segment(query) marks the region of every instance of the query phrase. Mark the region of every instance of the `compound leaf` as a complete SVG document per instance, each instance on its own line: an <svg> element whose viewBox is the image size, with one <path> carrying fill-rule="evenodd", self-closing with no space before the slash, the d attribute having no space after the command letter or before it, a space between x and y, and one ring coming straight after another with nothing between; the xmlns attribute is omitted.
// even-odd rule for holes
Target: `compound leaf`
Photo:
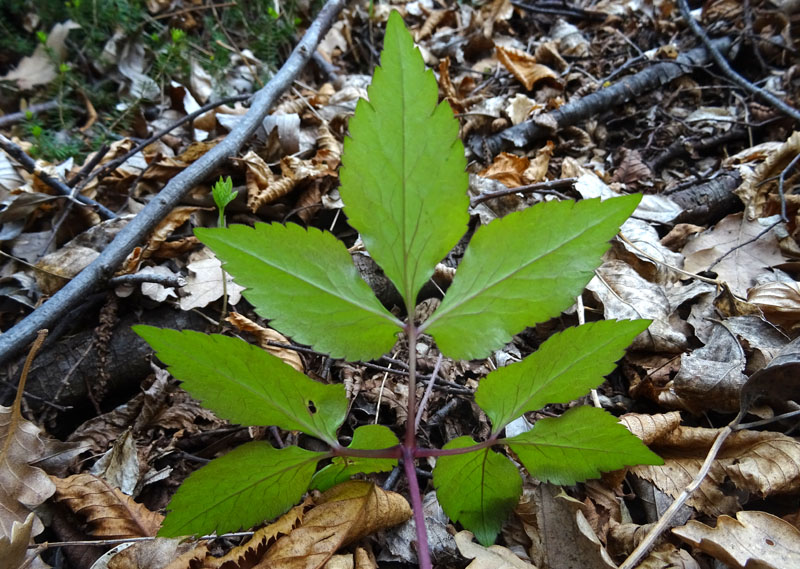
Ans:
<svg viewBox="0 0 800 569"><path fill-rule="evenodd" d="M625 466L645 464L655 465L664 464L662 460L631 433L613 416L601 409L587 406L571 408L560 417L539 419L531 430L509 439L498 441L508 445L532 476L540 480L557 484L568 485L591 478L596 478L603 472L617 470Z"/></svg>
<svg viewBox="0 0 800 569"><path fill-rule="evenodd" d="M171 374L183 382L183 387L207 407L228 420L245 425L273 425L288 430L298 430L326 441L330 444L336 444L336 431L344 420L347 410L347 401L343 385L325 385L312 380L267 352L240 339L219 335L208 335L192 331L179 331L139 325L132 328L156 350L158 358L167 365Z"/></svg>
<svg viewBox="0 0 800 569"><path fill-rule="evenodd" d="M615 367L615 362L623 356L625 348L650 324L649 320L621 321L610 320L597 322L567 329L550 337L537 351L520 362L497 369L482 379L475 395L476 401L491 420L494 434L503 429L508 423L526 412L539 409L550 403L565 403L584 395L591 389L597 387Z"/></svg>
<svg viewBox="0 0 800 569"><path fill-rule="evenodd" d="M360 277L345 246L331 234L314 228L305 229L295 224L275 224L257 224L253 227L234 225L227 228L197 228L194 234L225 263L225 269L233 275L237 283L248 288L243 294L261 316L270 319L272 325L298 342L313 346L316 350L353 361L374 359L390 351L396 340L395 335L402 326L401 322L381 305L365 281Z"/></svg>
<svg viewBox="0 0 800 569"><path fill-rule="evenodd" d="M349 456L345 457L338 456L333 459L331 464L324 467L313 476L311 487L323 491L348 479L353 475L359 473L387 472L393 469L398 463L397 458L374 458ZM372 450L385 449L399 445L398 437L387 427L382 425L366 425L358 427L354 432L351 444L346 448Z"/></svg>
<svg viewBox="0 0 800 569"><path fill-rule="evenodd" d="M399 14L393 11L388 21L380 67L376 68L368 93L370 101L360 100L348 127L352 138L345 138L340 174L341 192L349 222L358 229L368 251L398 288L408 307L414 308L417 293L432 274L436 263L444 257L466 231L468 220L467 176L463 145L458 137L458 124L447 102L437 104L438 88L433 73L425 68L424 62Z"/></svg>
<svg viewBox="0 0 800 569"><path fill-rule="evenodd" d="M444 511L452 520L460 522L465 528L473 532L478 541L485 546L493 544L504 522L517 503L522 491L522 479L516 466L507 457L486 448L478 451L463 454L439 456L433 471L433 481L437 491L437 497ZM452 440L445 445L443 449L462 448L477 444L471 437L463 436Z"/></svg>
<svg viewBox="0 0 800 569"><path fill-rule="evenodd" d="M165 537L229 532L253 526L265 520L279 516L300 500L307 489L317 462L326 455L291 446L283 449L274 449L267 443L256 441L247 443L212 461L189 476L180 487L167 506L168 512L158 536Z"/></svg>
<svg viewBox="0 0 800 569"><path fill-rule="evenodd" d="M483 358L504 345L523 328L556 316L570 305L588 282L619 227L635 208L642 196L632 195L601 201L595 199L578 202L553 202L541 203L521 212L515 212L478 229L467 248L452 284L440 306L421 327L434 336L443 354L455 359L470 359Z"/></svg>

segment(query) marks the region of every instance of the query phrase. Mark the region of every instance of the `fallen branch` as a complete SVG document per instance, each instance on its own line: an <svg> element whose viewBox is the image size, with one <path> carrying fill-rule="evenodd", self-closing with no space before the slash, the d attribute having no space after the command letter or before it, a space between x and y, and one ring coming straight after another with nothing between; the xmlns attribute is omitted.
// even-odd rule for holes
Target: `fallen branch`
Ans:
<svg viewBox="0 0 800 569"><path fill-rule="evenodd" d="M553 136L557 130L579 122L623 103L646 92L661 86L691 71L694 66L702 66L709 62L710 56L705 47L699 47L681 55L673 61L660 62L633 75L628 76L609 86L584 97L570 102L551 112L534 118L487 137L477 136L470 137L467 144L476 155L490 161L492 157L505 149L513 147L520 148L544 138ZM729 38L720 38L711 42L719 52L727 52L733 43Z"/></svg>
<svg viewBox="0 0 800 569"><path fill-rule="evenodd" d="M751 83L734 71L717 48L713 44L704 31L691 14L686 0L677 0L682 15L689 27L709 51L710 55L716 64L727 78L737 85L796 121L800 122L800 112L769 92Z"/></svg>
<svg viewBox="0 0 800 569"><path fill-rule="evenodd" d="M61 195L85 205L96 209L98 214L104 219L114 219L117 217L114 213L104 206L78 193L63 182L51 176L44 171L37 167L36 163L24 150L0 133L0 148L17 161L25 170L39 178L42 182L49 186Z"/></svg>
<svg viewBox="0 0 800 569"><path fill-rule="evenodd" d="M177 205L182 197L199 182L215 171L227 158L236 153L255 131L281 93L289 87L294 79L303 68L345 4L345 0L328 0L288 59L267 85L256 93L251 108L224 140L168 182L158 195L153 198L141 212L122 229L96 260L88 266L48 301L0 337L0 363L5 362L18 353L33 339L39 329L48 328L91 291L109 279L134 247L142 242L147 234Z"/></svg>

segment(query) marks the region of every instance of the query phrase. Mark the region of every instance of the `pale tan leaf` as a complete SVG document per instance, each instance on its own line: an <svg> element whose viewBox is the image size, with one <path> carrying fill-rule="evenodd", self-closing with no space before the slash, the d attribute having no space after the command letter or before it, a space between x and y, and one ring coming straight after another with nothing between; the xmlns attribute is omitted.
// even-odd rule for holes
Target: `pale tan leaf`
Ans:
<svg viewBox="0 0 800 569"><path fill-rule="evenodd" d="M15 569L23 567L23 562L26 569L43 569L51 567L44 563L34 549L28 549L28 546L31 542L33 526L36 516L31 512L23 522L13 521L10 537L5 535L0 536L0 558L3 562L3 567L9 569Z"/></svg>
<svg viewBox="0 0 800 569"><path fill-rule="evenodd" d="M269 550L260 567L280 567L284 569L315 569L321 567L338 549L367 535L402 523L411 517L411 510L406 500L399 494L385 491L370 482L354 480L337 485L325 492L316 502L316 506L306 514L300 527L278 541Z"/></svg>
<svg viewBox="0 0 800 569"><path fill-rule="evenodd" d="M681 419L680 412L673 411L668 413L652 415L633 413L626 414L620 417L620 422L626 426L626 428L643 441L646 445L650 445L673 432L676 428L680 426Z"/></svg>
<svg viewBox="0 0 800 569"><path fill-rule="evenodd" d="M743 169L743 182L735 192L746 205L747 219L753 219L763 215L771 193L776 195L779 181L778 176L797 155L800 151L800 131L794 131L784 143L775 148L770 148L758 158L766 156L766 160L753 170ZM791 184L792 175L786 182Z"/></svg>
<svg viewBox="0 0 800 569"><path fill-rule="evenodd" d="M562 88L563 86L557 73L545 65L539 64L533 56L515 48L507 47L495 46L497 58L506 69L530 91L540 82L546 83L557 88Z"/></svg>
<svg viewBox="0 0 800 569"><path fill-rule="evenodd" d="M723 515L718 518L716 528L712 528L694 520L688 522L685 526L674 528L672 532L686 542L734 568L741 569L756 567L763 569L794 569L800 566L800 532L795 527L779 518L768 513L756 511L741 511L736 514L736 519Z"/></svg>
<svg viewBox="0 0 800 569"><path fill-rule="evenodd" d="M39 85L48 84L57 77L57 71L51 53L55 54L57 60L63 60L66 54L66 39L70 30L79 29L80 25L70 20L60 23L56 23L47 35L47 40L45 45L38 44L32 55L23 57L16 68L10 71L0 79L8 81L16 81L18 89L27 90Z"/></svg>
<svg viewBox="0 0 800 569"><path fill-rule="evenodd" d="M686 550L680 549L669 543L658 546L647 558L637 565L637 569L700 569L700 565L697 562Z"/></svg>
<svg viewBox="0 0 800 569"><path fill-rule="evenodd" d="M467 569L536 569L535 566L521 559L510 550L504 547L497 545L493 545L487 548L473 541L474 535L470 532L465 530L455 534L455 540L460 553L465 557L473 560L467 567Z"/></svg>
<svg viewBox="0 0 800 569"><path fill-rule="evenodd" d="M100 478L86 473L71 476L65 479L52 478L57 488L54 500L61 503L85 521L90 536L109 539L154 536L158 530L164 517L158 513L152 512Z"/></svg>
<svg viewBox="0 0 800 569"><path fill-rule="evenodd" d="M188 274L186 279L187 283L182 289L185 294L180 300L180 306L182 310L189 310L193 308L201 308L222 297L223 293L223 288L222 284L223 274L221 263L214 255L209 248L205 247L189 256L190 261L187 266ZM237 304L241 298L241 292L245 289L235 283L232 277L224 272L227 284L228 303L232 306Z"/></svg>
<svg viewBox="0 0 800 569"><path fill-rule="evenodd" d="M759 307L769 321L790 330L796 329L800 324L800 283L794 282L790 283L782 282L768 282L751 288L748 292L747 301Z"/></svg>
<svg viewBox="0 0 800 569"><path fill-rule="evenodd" d="M181 538L157 538L151 541L138 542L114 555L106 564L107 569L189 569L208 556L208 547L206 542L185 541Z"/></svg>
<svg viewBox="0 0 800 569"><path fill-rule="evenodd" d="M718 263L714 265L712 270L718 274L719 280L726 282L734 294L744 298L748 290L756 284L756 279L764 273L765 268L783 263L785 259L780 252L777 240L773 230L754 240L766 228L761 223L744 219L742 213L727 216L712 228L689 241L682 251L685 256L684 269L690 272L698 273L706 270L724 254L729 253Z"/></svg>
<svg viewBox="0 0 800 569"><path fill-rule="evenodd" d="M37 426L21 417L19 410L0 406L0 537L12 536L13 524L26 522L31 509L41 504L54 493L55 487L45 472L39 468L30 466L30 463L43 457L45 453L45 443L40 437L40 430ZM33 521L32 535L38 535L44 529L41 522L36 516Z"/></svg>
<svg viewBox="0 0 800 569"><path fill-rule="evenodd" d="M302 522L306 511L311 506L312 500L308 498L301 504L296 506L280 517L274 522L258 530L244 543L232 549L222 557L209 557L203 564L203 569L221 569L229 567L238 567L246 562L253 565L259 562L268 550L280 537L288 535Z"/></svg>
<svg viewBox="0 0 800 569"><path fill-rule="evenodd" d="M270 341L286 344L291 344L285 336L274 330L260 325L241 314L233 312L225 319L238 329L253 334L257 339L260 347L283 361L301 373L305 372L303 363L297 351L287 349L274 346L269 344Z"/></svg>
<svg viewBox="0 0 800 569"><path fill-rule="evenodd" d="M726 440L711 467L708 475L686 503L709 515L732 514L740 508L735 495L722 491L727 480L738 489L763 497L796 492L800 479L800 443L791 437L776 432L743 430L732 433ZM697 474L719 430L689 427L677 427L672 432L662 435L648 446L665 460L665 464L661 466L636 466L631 469L632 473L653 483L663 492L675 498L688 486Z"/></svg>

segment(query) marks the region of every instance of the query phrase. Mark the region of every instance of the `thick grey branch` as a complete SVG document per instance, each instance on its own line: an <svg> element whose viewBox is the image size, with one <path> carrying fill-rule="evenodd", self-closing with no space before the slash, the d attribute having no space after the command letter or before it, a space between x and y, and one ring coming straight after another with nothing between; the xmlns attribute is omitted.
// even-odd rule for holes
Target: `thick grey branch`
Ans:
<svg viewBox="0 0 800 569"><path fill-rule="evenodd" d="M301 40L285 63L268 84L256 93L250 110L224 140L172 179L131 222L122 229L101 255L48 301L0 337L0 365L22 350L35 336L39 329L48 328L91 291L109 279L115 270L135 246L139 244L164 216L176 206L181 198L201 180L207 177L229 157L236 153L255 131L281 93L289 87L294 79L303 68L345 4L345 0L328 0Z"/></svg>

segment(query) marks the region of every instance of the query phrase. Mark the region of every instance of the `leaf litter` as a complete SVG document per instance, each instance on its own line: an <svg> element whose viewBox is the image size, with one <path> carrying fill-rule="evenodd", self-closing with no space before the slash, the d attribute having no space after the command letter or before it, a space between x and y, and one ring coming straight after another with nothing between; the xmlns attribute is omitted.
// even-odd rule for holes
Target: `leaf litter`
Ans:
<svg viewBox="0 0 800 569"><path fill-rule="evenodd" d="M581 299L584 308L561 315L562 320L645 317L654 320L598 393L600 404L619 413L635 411L622 420L666 460L665 466L634 467L629 473L673 498L693 478L718 432L744 399L756 420L787 411L798 398L796 382L798 303L796 170L783 171L798 154L798 135L768 107L751 99L725 99L702 88L718 80L696 72L614 110L596 109L582 122L551 131L546 147L535 142L492 157L473 155L474 173L520 191L484 202L476 225L540 201L597 196L642 191L648 195L623 231ZM427 63L437 71L442 93L461 114L461 138L489 135L526 120L552 126L551 111L637 72L668 40L679 53L694 46L672 1L635 5L609 0L553 18L498 0L480 7L422 2L399 5L416 34ZM388 17L388 5L375 4L371 19L365 2L349 6L323 44L322 56L339 67L338 80L325 85L309 73L306 83L284 98L280 114L276 113L261 140L227 167L244 197L230 206L229 216L243 222L297 219L313 227L332 228L351 246L356 237L340 216L335 173L344 132L369 69L371 33ZM798 536L770 514L798 519L786 498L797 498L800 464L795 437L779 423L732 433L688 506L695 520L674 531L685 544L658 547L647 562L660 567L673 558L688 567L711 556L735 567L754 561L770 567L791 567ZM142 472L171 469L172 475L141 488L140 498L153 513L163 507L180 479L202 461L267 433L227 425L189 400L162 371L118 397L105 416L78 414L64 422L63 433L93 443L92 454L68 468L79 477L130 427ZM61 206L46 187L11 160L1 162L2 232L10 231L13 259L3 258L2 279L14 279L14 289L2 294L0 321L5 331L112 239L122 222L100 226L91 214L69 213L57 232L52 223ZM153 310L159 305L201 312L217 326L223 289L221 264L199 248L188 228L213 225L206 179L125 264L125 273L183 277L187 286L144 283L126 299L126 310ZM82 190L89 196L133 216L171 178L227 132L238 109L221 107L194 126L208 135L206 146L190 148L190 130L178 130ZM453 386L473 391L506 350L528 354L564 325L554 321L525 331L486 360L442 367L445 386L434 388L425 416L432 445L489 431L488 422ZM656 520L641 515L634 496L623 500L621 475L566 490L580 504L557 525L585 533L578 511L598 538L580 557L582 567L602 563L617 528L639 529ZM403 421L406 397L402 375L355 364L363 386L350 392L354 429L378 416L390 426ZM743 212L708 213L697 228L672 225L684 211L669 196L722 170L738 173ZM340 382L342 367L321 356L273 346L298 340L276 336L239 296L238 284L227 281L228 303L242 315L228 332L242 331L316 380ZM545 531L504 532L502 557L509 566L557 566ZM701 21L730 36L747 23L741 5L720 0L705 5ZM128 90L151 96L162 89L144 79L140 48L133 46L115 56ZM3 537L18 545L41 530L26 508L48 500L44 482L37 498L13 502L14 489L2 502L14 505L17 530ZM777 28L794 42L789 15L762 2L750 2L751 15L770 16L774 24L756 32L765 38ZM765 43L754 48L779 71L772 87L792 98L784 54ZM151 108L163 125L189 111L183 96ZM37 473L35 452L3 460L8 472ZM582 182L563 191L523 186L583 175ZM210 95L198 70L183 90L203 101ZM27 82L52 83L53 63L42 60ZM45 257L44 241L14 242L17 237L36 232L51 240L59 257ZM732 123L762 119L753 139L736 135ZM104 239L70 248L69 240L99 226ZM100 166L135 143L125 137L100 162ZM788 222L779 222L781 173ZM437 353L433 348L419 363L430 372ZM764 538L788 553L770 558ZM69 323L74 330L96 325L85 317ZM546 409L546 414L562 414L569 403ZM167 14L170 8L152 3L153 14ZM463 558L486 556L464 546ZM720 137L716 146L702 146L704 137ZM404 370L386 361L376 363L397 373ZM36 446L37 435L31 429L24 440ZM75 175L82 165L71 165L63 177ZM6 78L19 82L21 76L10 68ZM613 551L619 563L631 549ZM71 380L57 377L50 391ZM533 424L548 415L528 413ZM525 519L518 510L508 526ZM95 522L112 534L111 522ZM444 259L453 268L458 256ZM75 487L92 487L87 478ZM663 49L656 57L675 57Z"/></svg>

